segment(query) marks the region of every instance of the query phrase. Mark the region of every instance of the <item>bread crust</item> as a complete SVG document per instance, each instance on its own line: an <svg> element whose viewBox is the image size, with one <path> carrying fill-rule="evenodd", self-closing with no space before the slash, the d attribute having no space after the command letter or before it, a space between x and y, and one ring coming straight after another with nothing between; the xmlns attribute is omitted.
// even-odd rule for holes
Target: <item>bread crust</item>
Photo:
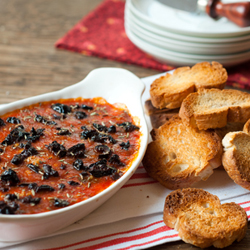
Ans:
<svg viewBox="0 0 250 250"><path fill-rule="evenodd" d="M247 216L245 210L235 203L226 203L221 205L218 197L209 193L201 189L191 188L177 190L172 192L166 197L163 214L164 223L168 226L178 231L180 237L186 242L202 248L213 246L220 248L228 246L236 240L239 241L245 236L247 229Z"/></svg>
<svg viewBox="0 0 250 250"><path fill-rule="evenodd" d="M201 130L216 128L221 128L226 126L228 122L238 122L245 123L250 117L250 94L242 91L230 89L225 89L221 90L217 89L208 89L210 90L203 89L191 94L183 101L180 109L179 114L185 124L195 127Z"/></svg>
<svg viewBox="0 0 250 250"><path fill-rule="evenodd" d="M250 134L250 119L244 124L243 131L244 132L248 134Z"/></svg>
<svg viewBox="0 0 250 250"><path fill-rule="evenodd" d="M213 173L213 169L219 167L221 164L222 150L221 139L214 131L199 131L189 126L185 126L178 115L176 115L159 128L154 130L152 134L154 141L149 144L143 160L143 165L150 176L160 182L164 186L170 189L176 189L190 186L195 183L201 180L205 180Z"/></svg>
<svg viewBox="0 0 250 250"><path fill-rule="evenodd" d="M216 62L208 63L210 62L202 62L194 65L192 68L188 67L182 67L178 68L171 74L167 73L165 76L162 76L154 81L151 85L150 90L150 94L152 103L155 107L160 109L165 108L174 109L180 107L183 100L191 93L195 92L200 89L205 89L216 88L223 89L225 86L228 77L227 72L220 63Z"/></svg>
<svg viewBox="0 0 250 250"><path fill-rule="evenodd" d="M225 169L231 179L237 184L241 186L246 189L250 190L250 135L242 131L236 132L230 132L223 138L222 143L224 147L224 152L222 158L222 162Z"/></svg>

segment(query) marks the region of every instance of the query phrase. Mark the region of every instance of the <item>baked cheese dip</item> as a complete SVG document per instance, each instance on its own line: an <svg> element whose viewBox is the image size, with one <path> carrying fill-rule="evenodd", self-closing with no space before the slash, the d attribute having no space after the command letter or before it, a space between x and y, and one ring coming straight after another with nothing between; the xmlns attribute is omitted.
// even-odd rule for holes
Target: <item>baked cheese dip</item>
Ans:
<svg viewBox="0 0 250 250"><path fill-rule="evenodd" d="M94 98L90 99L74 98L39 103L10 112L0 117L0 214L34 214L53 210L71 205L94 196L109 187L127 171L138 154L141 133L139 128L127 110L109 103L102 98Z"/></svg>

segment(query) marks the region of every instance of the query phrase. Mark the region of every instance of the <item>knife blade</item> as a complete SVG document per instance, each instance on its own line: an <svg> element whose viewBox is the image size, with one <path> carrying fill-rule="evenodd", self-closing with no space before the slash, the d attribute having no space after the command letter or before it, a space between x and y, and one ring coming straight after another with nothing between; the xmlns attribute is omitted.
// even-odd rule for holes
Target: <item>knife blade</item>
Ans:
<svg viewBox="0 0 250 250"><path fill-rule="evenodd" d="M205 8L207 4L207 0L159 0L157 1L169 7L180 10L192 13L197 13L206 11L205 10Z"/></svg>
<svg viewBox="0 0 250 250"><path fill-rule="evenodd" d="M241 27L245 27L250 26L250 1L243 2L227 3L223 3L219 0L156 0L159 2L172 8L188 12L197 13L206 13L214 19L218 19L220 17L225 17L232 22Z"/></svg>

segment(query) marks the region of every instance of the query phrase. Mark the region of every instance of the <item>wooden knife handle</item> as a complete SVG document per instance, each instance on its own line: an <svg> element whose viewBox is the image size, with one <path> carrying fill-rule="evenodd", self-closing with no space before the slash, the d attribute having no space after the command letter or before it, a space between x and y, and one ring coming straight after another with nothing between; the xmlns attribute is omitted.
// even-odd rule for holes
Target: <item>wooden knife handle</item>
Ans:
<svg viewBox="0 0 250 250"><path fill-rule="evenodd" d="M206 7L206 13L211 17L216 19L217 18L221 16L225 17L236 24L241 27L245 27L250 26L250 2L246 2L226 3L228 4L223 3L219 0L208 0L208 3Z"/></svg>

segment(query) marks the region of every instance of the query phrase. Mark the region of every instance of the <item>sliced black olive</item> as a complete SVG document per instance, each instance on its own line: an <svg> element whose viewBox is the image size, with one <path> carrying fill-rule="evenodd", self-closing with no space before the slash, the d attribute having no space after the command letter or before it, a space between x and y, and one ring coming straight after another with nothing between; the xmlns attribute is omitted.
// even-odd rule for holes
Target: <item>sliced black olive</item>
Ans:
<svg viewBox="0 0 250 250"><path fill-rule="evenodd" d="M82 109L89 110L93 110L93 107L89 106L83 104L81 107Z"/></svg>
<svg viewBox="0 0 250 250"><path fill-rule="evenodd" d="M22 204L23 203L33 204L36 205L40 203L41 199L40 197L34 198L30 195L28 196L27 196L22 199L21 200Z"/></svg>
<svg viewBox="0 0 250 250"><path fill-rule="evenodd" d="M46 119L42 116L38 114L36 114L35 117L35 121L42 123L46 125L56 125L58 124L54 121L50 121Z"/></svg>
<svg viewBox="0 0 250 250"><path fill-rule="evenodd" d="M36 173L39 173L40 170L38 166L33 164L28 164L27 167L31 170Z"/></svg>
<svg viewBox="0 0 250 250"><path fill-rule="evenodd" d="M121 166L125 166L125 164L120 161L120 159L119 155L115 154L114 154L110 157L109 161L110 163L115 164Z"/></svg>
<svg viewBox="0 0 250 250"><path fill-rule="evenodd" d="M95 147L95 151L100 154L99 155L98 157L101 158L108 158L110 155L111 150L110 149L107 145L98 145Z"/></svg>
<svg viewBox="0 0 250 250"><path fill-rule="evenodd" d="M1 145L5 146L13 144L15 142L15 138L12 138L14 137L10 134L8 134L6 138L5 137L4 141L1 142Z"/></svg>
<svg viewBox="0 0 250 250"><path fill-rule="evenodd" d="M0 153L3 153L4 151L1 147L0 149Z"/></svg>
<svg viewBox="0 0 250 250"><path fill-rule="evenodd" d="M88 115L84 112L80 111L76 111L75 113L75 117L80 120L86 118L87 116Z"/></svg>
<svg viewBox="0 0 250 250"><path fill-rule="evenodd" d="M5 146L10 145L11 145L16 142L20 142L22 139L26 139L30 134L23 129L25 128L21 125L19 125L10 132L5 139L1 144Z"/></svg>
<svg viewBox="0 0 250 250"><path fill-rule="evenodd" d="M54 206L59 207L65 207L69 205L69 202L68 201L57 198L55 198L54 201Z"/></svg>
<svg viewBox="0 0 250 250"><path fill-rule="evenodd" d="M115 144L116 142L116 140L111 136L104 133L100 133L96 130L88 130L86 126L82 126L83 132L81 134L81 138L84 139L91 139L92 141L104 143L104 142L109 143ZM95 127L101 128L99 126L99 125ZM102 126L101 124L100 126Z"/></svg>
<svg viewBox="0 0 250 250"><path fill-rule="evenodd" d="M26 158L21 154L16 154L18 155L14 155L11 161L12 164L17 165L21 164L24 160Z"/></svg>
<svg viewBox="0 0 250 250"><path fill-rule="evenodd" d="M128 150L130 146L130 142L129 141L125 142L127 143L123 142L120 144L118 145L120 145L122 149L127 150Z"/></svg>
<svg viewBox="0 0 250 250"><path fill-rule="evenodd" d="M116 126L115 125L111 125L108 129L108 131L106 132L111 133L115 133L116 131Z"/></svg>
<svg viewBox="0 0 250 250"><path fill-rule="evenodd" d="M53 104L51 107L53 110L57 112L62 114L66 114L71 113L71 107L67 105L59 103L55 103L57 104Z"/></svg>
<svg viewBox="0 0 250 250"><path fill-rule="evenodd" d="M73 166L76 170L85 170L86 168L84 165L82 160L80 159L76 159L78 160L74 161Z"/></svg>
<svg viewBox="0 0 250 250"><path fill-rule="evenodd" d="M42 186L37 186L35 190L37 192L35 193L42 192L53 192L55 189L52 187L48 185L40 185Z"/></svg>
<svg viewBox="0 0 250 250"><path fill-rule="evenodd" d="M17 203L13 202L8 204L3 201L0 201L0 214L14 214L19 207L19 205Z"/></svg>
<svg viewBox="0 0 250 250"><path fill-rule="evenodd" d="M79 184L81 183L77 182L70 180L72 181L68 181L68 184L72 186L76 186L81 185Z"/></svg>
<svg viewBox="0 0 250 250"><path fill-rule="evenodd" d="M112 136L104 134L99 133L98 136L95 136L90 139L96 142L98 142L105 143L103 142L115 144L117 142Z"/></svg>
<svg viewBox="0 0 250 250"><path fill-rule="evenodd" d="M108 129L105 125L101 125L99 124L93 123L94 128L95 128L100 132L107 132L108 130Z"/></svg>
<svg viewBox="0 0 250 250"><path fill-rule="evenodd" d="M90 165L89 167L90 169L89 171L93 176L99 178L97 177L107 176L113 174L116 170L113 169L108 166L107 165L107 161L104 159L103 159L99 161Z"/></svg>
<svg viewBox="0 0 250 250"><path fill-rule="evenodd" d="M138 126L134 125L130 122L123 122L125 123L118 124L116 125L123 127L126 132L131 132L135 130L139 130L140 128Z"/></svg>
<svg viewBox="0 0 250 250"><path fill-rule="evenodd" d="M29 157L29 156L36 155L38 153L36 149L29 144L31 143L27 143L25 146L25 148L20 154L14 155L14 156L11 161L11 163L17 165L21 164L24 160L25 159Z"/></svg>
<svg viewBox="0 0 250 250"><path fill-rule="evenodd" d="M17 186L19 187L27 187L31 184L29 183L22 183Z"/></svg>
<svg viewBox="0 0 250 250"><path fill-rule="evenodd" d="M22 126L24 125L20 125L18 126L14 129L11 132L12 136L15 138L15 142L17 141L21 141L22 139L26 139L29 135L29 133L25 131L24 127Z"/></svg>
<svg viewBox="0 0 250 250"><path fill-rule="evenodd" d="M0 191L2 192L6 192L9 191L9 187L0 187Z"/></svg>
<svg viewBox="0 0 250 250"><path fill-rule="evenodd" d="M122 172L116 172L112 174L112 179L116 181L117 180L122 176Z"/></svg>
<svg viewBox="0 0 250 250"><path fill-rule="evenodd" d="M58 124L54 121L49 120L45 122L47 123L45 124L50 125L56 125Z"/></svg>
<svg viewBox="0 0 250 250"><path fill-rule="evenodd" d="M6 194L5 196L5 200L13 201L17 199L17 198L16 194Z"/></svg>
<svg viewBox="0 0 250 250"><path fill-rule="evenodd" d="M65 147L57 142L58 141L54 141L48 145L46 145L47 148L57 156L61 158L62 157L64 157L67 153L67 151Z"/></svg>
<svg viewBox="0 0 250 250"><path fill-rule="evenodd" d="M10 202L12 203L8 203L9 208L11 209L14 214L15 212L19 207L19 205L15 202Z"/></svg>
<svg viewBox="0 0 250 250"><path fill-rule="evenodd" d="M24 151L21 152L22 155L26 158L33 155L37 155L38 154L37 150L28 143L25 145L25 147Z"/></svg>
<svg viewBox="0 0 250 250"><path fill-rule="evenodd" d="M35 121L42 123L45 123L46 122L43 116L42 116L38 114L36 114L35 117Z"/></svg>
<svg viewBox="0 0 250 250"><path fill-rule="evenodd" d="M9 184L9 186L15 186L20 182L19 177L18 177L16 172L14 170L10 169L6 170L2 173L0 177L1 181Z"/></svg>
<svg viewBox="0 0 250 250"><path fill-rule="evenodd" d="M17 146L20 148L25 148L25 144L23 143L21 143Z"/></svg>
<svg viewBox="0 0 250 250"><path fill-rule="evenodd" d="M8 117L6 120L6 122L14 124L20 124L21 123L20 119L19 119L15 117Z"/></svg>
<svg viewBox="0 0 250 250"><path fill-rule="evenodd" d="M59 175L58 171L54 170L50 165L46 164L43 165L44 174L44 176L43 174L44 179L48 179L50 177L58 177Z"/></svg>
<svg viewBox="0 0 250 250"><path fill-rule="evenodd" d="M58 185L58 187L61 191L62 190L66 187L65 184L61 183Z"/></svg>
<svg viewBox="0 0 250 250"><path fill-rule="evenodd" d="M36 183L31 183L28 185L28 189L32 190L36 190L36 189L38 186L38 184Z"/></svg>
<svg viewBox="0 0 250 250"><path fill-rule="evenodd" d="M85 151L85 145L83 143L79 143L73 146L68 149L68 154L69 156L73 156L77 158L79 157L80 158L85 157L84 153Z"/></svg>
<svg viewBox="0 0 250 250"><path fill-rule="evenodd" d="M89 130L84 126L80 127L84 130L83 131L81 134L81 138L84 139L90 139L95 137L98 136L99 133L95 130Z"/></svg>
<svg viewBox="0 0 250 250"><path fill-rule="evenodd" d="M65 116L64 114L60 116L61 115L52 114L53 118L57 120L65 119L66 118L66 114Z"/></svg>
<svg viewBox="0 0 250 250"><path fill-rule="evenodd" d="M60 128L59 127L59 132L58 130L57 135L71 135L70 131L68 129Z"/></svg>
<svg viewBox="0 0 250 250"><path fill-rule="evenodd" d="M0 118L0 127L2 126L6 126L5 125L4 121Z"/></svg>
<svg viewBox="0 0 250 250"><path fill-rule="evenodd" d="M32 142L36 141L43 135L44 135L43 133L45 129L40 129L42 128L35 130L34 127L32 127L32 128L29 135L28 134L27 140Z"/></svg>

